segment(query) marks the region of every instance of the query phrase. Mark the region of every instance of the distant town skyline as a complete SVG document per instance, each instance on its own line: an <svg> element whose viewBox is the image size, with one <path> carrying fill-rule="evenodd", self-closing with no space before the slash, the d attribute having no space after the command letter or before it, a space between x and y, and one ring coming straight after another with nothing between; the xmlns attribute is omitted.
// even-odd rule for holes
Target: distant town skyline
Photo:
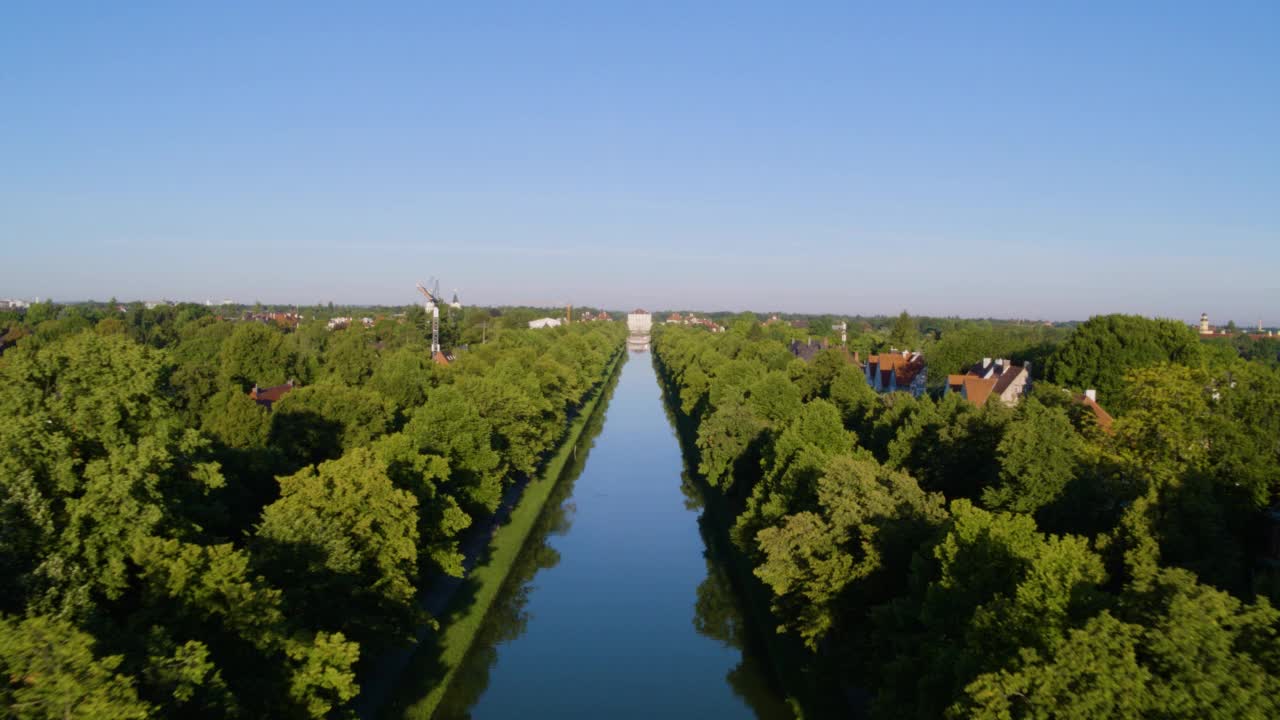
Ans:
<svg viewBox="0 0 1280 720"><path fill-rule="evenodd" d="M1036 322L1067 322L1087 320L1089 316L1075 317L1056 317L989 314L985 315L962 315L951 312L927 312L906 307L881 312L863 311L805 310L759 307L711 307L650 304L641 308L653 313L677 312L728 313L750 312L763 316L773 313L802 316L864 317L895 316L905 310L912 316L938 318L983 319ZM58 303L106 302L113 299L122 304L141 302L148 304L164 302L179 303L192 303L215 307L224 305L247 306L255 305L311 307L328 305L331 301L336 305L359 307L401 307L421 304L421 300L405 302L340 301L336 300L292 301L288 300L276 301L236 298L187 298L175 296L133 297L111 295L106 297L58 298L50 296L11 297L28 302L51 301ZM611 304L585 301L566 303L542 302L468 302L459 304L492 307L514 306L520 307L557 308L571 305L576 312L584 308L595 308L624 313L636 307L636 303ZM1190 318L1158 313L1145 313L1148 317L1164 318L1184 321L1190 326L1199 326L1201 315L1208 314L1212 328L1221 329L1233 321L1241 331L1247 331L1261 324L1263 328L1278 328L1280 323L1269 323L1260 317L1248 320L1231 317L1216 317L1211 313L1202 313L1194 318ZM0 296L0 302L12 299L8 296ZM1111 310L1095 315L1126 311ZM444 295L451 296L453 292L441 290Z"/></svg>
<svg viewBox="0 0 1280 720"><path fill-rule="evenodd" d="M632 8L584 3L497 8L407 3L364 7L27 5L0 10L0 93L6 108L0 123L0 247L5 248L0 297L232 299L248 303L415 303L414 283L434 275L470 303L741 310L845 314L914 314L1078 320L1109 311L1254 326L1280 326L1280 47L1274 41L1280 4L1062 5L987 4L922 11L834 3L789 7L658 5Z"/></svg>

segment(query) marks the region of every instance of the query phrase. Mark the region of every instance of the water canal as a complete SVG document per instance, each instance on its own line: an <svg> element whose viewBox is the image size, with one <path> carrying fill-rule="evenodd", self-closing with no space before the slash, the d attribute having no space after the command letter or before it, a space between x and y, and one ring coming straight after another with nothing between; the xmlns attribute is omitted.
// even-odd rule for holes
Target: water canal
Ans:
<svg viewBox="0 0 1280 720"><path fill-rule="evenodd" d="M788 718L792 716L776 690L744 622L726 572L707 549L699 525L701 501L687 475L675 431L666 413L650 354L635 351L623 366L611 399L584 435L577 462L562 479L473 646L434 716L441 719L568 718Z"/></svg>

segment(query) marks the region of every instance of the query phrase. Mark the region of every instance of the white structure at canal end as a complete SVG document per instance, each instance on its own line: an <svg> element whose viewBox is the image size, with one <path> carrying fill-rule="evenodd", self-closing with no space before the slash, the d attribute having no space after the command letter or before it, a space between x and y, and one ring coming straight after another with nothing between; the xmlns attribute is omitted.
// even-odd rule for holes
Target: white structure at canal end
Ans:
<svg viewBox="0 0 1280 720"><path fill-rule="evenodd" d="M629 349L638 352L648 350L652 321L651 314L642 309L638 309L628 314L627 321L629 333L628 342Z"/></svg>

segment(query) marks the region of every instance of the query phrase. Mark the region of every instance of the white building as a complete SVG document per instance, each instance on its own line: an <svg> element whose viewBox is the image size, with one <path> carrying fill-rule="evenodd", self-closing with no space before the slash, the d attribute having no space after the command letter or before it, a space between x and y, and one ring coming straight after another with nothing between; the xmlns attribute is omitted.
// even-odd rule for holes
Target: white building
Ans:
<svg viewBox="0 0 1280 720"><path fill-rule="evenodd" d="M987 357L980 362L974 365L964 374L949 374L943 394L955 392L976 405L983 406L992 395L1007 406L1015 406L1030 389L1030 362L1020 366L1014 365L1007 359L994 359Z"/></svg>
<svg viewBox="0 0 1280 720"><path fill-rule="evenodd" d="M650 334L652 325L652 319L651 314L642 309L638 309L628 314L627 318L628 328L631 335L638 336L646 336Z"/></svg>
<svg viewBox="0 0 1280 720"><path fill-rule="evenodd" d="M558 327L562 325L563 320L559 318L545 317L528 322L528 327L532 329L538 329L552 327Z"/></svg>

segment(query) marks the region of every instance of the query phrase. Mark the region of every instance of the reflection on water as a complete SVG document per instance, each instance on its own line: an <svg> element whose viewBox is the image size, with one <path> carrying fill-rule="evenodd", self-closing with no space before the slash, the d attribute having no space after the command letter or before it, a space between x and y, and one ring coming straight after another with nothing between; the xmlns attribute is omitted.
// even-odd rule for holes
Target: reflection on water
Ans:
<svg viewBox="0 0 1280 720"><path fill-rule="evenodd" d="M781 697L775 686L768 663L764 661L763 641L746 621L741 599L732 584L728 570L713 550L714 543L710 543L706 554L707 576L698 587L693 624L699 634L715 639L742 652L740 663L728 672L726 679L733 690L755 713L762 720L788 720L793 717L792 709Z"/></svg>
<svg viewBox="0 0 1280 720"><path fill-rule="evenodd" d="M530 593L536 588L532 582L538 571L555 567L560 561L560 554L549 542L549 538L569 532L576 507L572 500L573 488L585 465L591 449L604 426L604 421L618 378L616 373L606 386L602 400L580 436L576 450L557 485L550 496L475 639L474 643L460 666L453 682L433 716L441 720L470 719L471 710L488 688L491 668L498 662L498 646L524 635L530 616L526 610Z"/></svg>
<svg viewBox="0 0 1280 720"><path fill-rule="evenodd" d="M555 490L436 714L435 718L751 718L781 720L793 715L774 688L755 633L748 626L731 581L701 523L705 514L697 483L688 474L647 352L628 361L583 435L576 457Z"/></svg>

